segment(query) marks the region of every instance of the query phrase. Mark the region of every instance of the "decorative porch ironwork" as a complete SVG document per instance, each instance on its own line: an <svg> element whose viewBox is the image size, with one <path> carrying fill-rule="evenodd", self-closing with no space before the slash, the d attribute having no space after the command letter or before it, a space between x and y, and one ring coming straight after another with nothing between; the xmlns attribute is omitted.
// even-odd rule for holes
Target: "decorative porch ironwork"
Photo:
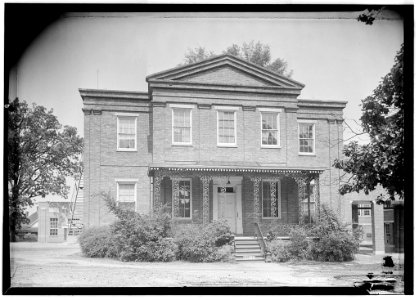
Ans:
<svg viewBox="0 0 419 300"><path fill-rule="evenodd" d="M262 216L260 194L260 185L262 180L266 180L271 181L271 210L274 216L281 213L279 205L277 205L276 188L274 181L279 181L285 177L291 178L297 183L298 189L298 202L299 212L298 221L300 224L304 222L303 202L307 183L314 179L315 183L313 193L315 209L315 217L319 218L320 208L320 199L319 174L324 170L318 169L278 169L268 168L266 169L250 167L224 167L184 166L159 166L149 168L149 175L154 177L154 206L161 205L160 186L162 178L167 177L172 178L172 189L174 197L173 206L173 212L175 216L178 209L179 190L178 181L180 177L199 177L202 183L203 191L202 195L203 207L203 223L206 224L210 222L209 206L209 186L212 179L216 177L226 178L227 181L228 176L239 176L248 177L253 183L254 213L254 222L260 222Z"/></svg>

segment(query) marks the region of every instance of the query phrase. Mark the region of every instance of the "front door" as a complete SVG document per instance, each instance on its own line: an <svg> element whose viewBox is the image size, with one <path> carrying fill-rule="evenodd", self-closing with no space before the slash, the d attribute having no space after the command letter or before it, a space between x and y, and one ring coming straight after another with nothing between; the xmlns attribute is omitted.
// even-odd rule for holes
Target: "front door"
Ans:
<svg viewBox="0 0 419 300"><path fill-rule="evenodd" d="M232 232L236 234L243 234L242 205L242 176L232 176L227 179L225 178L219 178L215 177L213 184L213 219L225 219L228 223L230 227Z"/></svg>
<svg viewBox="0 0 419 300"><path fill-rule="evenodd" d="M220 192L218 195L218 219L223 219L227 220L228 224L229 224L232 231L236 233L236 199L235 194L233 191L232 193L233 189L231 187L231 192L225 191L227 192ZM227 190L230 190L228 187Z"/></svg>

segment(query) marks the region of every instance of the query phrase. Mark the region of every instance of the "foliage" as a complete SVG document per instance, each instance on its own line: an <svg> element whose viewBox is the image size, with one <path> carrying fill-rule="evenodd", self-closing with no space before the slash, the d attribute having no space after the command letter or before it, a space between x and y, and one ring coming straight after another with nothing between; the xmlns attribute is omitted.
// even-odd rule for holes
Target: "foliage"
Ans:
<svg viewBox="0 0 419 300"><path fill-rule="evenodd" d="M103 194L104 198L110 211L114 213L118 218L111 226L111 233L115 242L116 253L118 258L124 261L171 261L176 258L177 247L170 238L171 233L171 220L169 215L164 212L164 208L155 211L151 216L145 215L141 215L133 211L125 209L119 207L109 194Z"/></svg>
<svg viewBox="0 0 419 300"><path fill-rule="evenodd" d="M377 199L378 203L395 199L395 194L404 199L404 180L405 176L404 163L404 102L403 79L403 61L404 51L402 45L401 50L397 53L394 66L374 91L372 95L362 100L362 114L361 118L363 129L370 137L370 144L360 145L356 142L352 142L344 147L343 155L347 157L343 160L335 159L334 166L351 175L350 180L339 188L340 194L363 191L367 194L380 185L390 194L387 199L382 195Z"/></svg>
<svg viewBox="0 0 419 300"><path fill-rule="evenodd" d="M272 241L268 241L267 245L267 249L271 254L271 258L273 262L284 262L289 260L293 257L289 251L289 242L287 241L273 240Z"/></svg>
<svg viewBox="0 0 419 300"><path fill-rule="evenodd" d="M102 226L100 227L91 227L84 230L78 239L82 252L85 256L92 257L116 257L116 248L115 241L112 236L111 231L109 226Z"/></svg>
<svg viewBox="0 0 419 300"><path fill-rule="evenodd" d="M364 23L367 25L372 25L376 18L380 15L384 8L385 7L382 7L378 9L372 8L368 8L362 13L357 17L357 21L359 21Z"/></svg>
<svg viewBox="0 0 419 300"><path fill-rule="evenodd" d="M260 41L256 42L252 41L248 43L244 42L241 46L233 44L226 49L222 54L228 54L242 59L268 69L275 73L289 77L292 77L292 71L288 71L288 63L284 59L278 58L271 62L271 51L269 45L263 44ZM206 50L204 47L198 47L194 49L188 49L184 59L184 65L186 65L199 62L216 56L214 52Z"/></svg>
<svg viewBox="0 0 419 300"><path fill-rule="evenodd" d="M215 221L205 226L189 224L178 229L175 236L175 243L179 246L178 259L194 262L210 262L222 260L227 260L231 259L231 251L229 243L233 240L234 237L231 233L230 229L225 221Z"/></svg>
<svg viewBox="0 0 419 300"><path fill-rule="evenodd" d="M33 198L39 196L44 197L48 194L55 194L67 197L69 189L64 178L80 173L81 169L82 138L77 135L77 131L75 127L61 125L52 110L48 110L44 107L34 104L30 106L24 101L16 99L7 105L8 117L8 134L7 138L8 156L9 216L9 226L11 238L15 240L17 230L21 228L22 224L29 222L25 208L33 205Z"/></svg>
<svg viewBox="0 0 419 300"><path fill-rule="evenodd" d="M267 241L271 241L278 237L283 236L289 236L292 229L299 226L300 225L294 224L271 224L267 225L263 224L262 226L262 230L265 234L266 231Z"/></svg>
<svg viewBox="0 0 419 300"><path fill-rule="evenodd" d="M297 225L289 230L290 241L286 245L283 241L275 240L268 241L268 249L271 253L273 261L286 261L290 259L295 259L299 260L304 259L320 261L346 261L354 259L355 252L357 253L362 232L356 230L352 233L332 209L322 204L320 211L320 216L318 221L310 226L304 225Z"/></svg>
<svg viewBox="0 0 419 300"><path fill-rule="evenodd" d="M310 235L317 238L311 241L310 253L311 259L322 261L344 261L353 260L355 253L357 253L361 236L359 231L352 233L347 227L339 218L333 210L322 204L320 212L320 221L310 229Z"/></svg>

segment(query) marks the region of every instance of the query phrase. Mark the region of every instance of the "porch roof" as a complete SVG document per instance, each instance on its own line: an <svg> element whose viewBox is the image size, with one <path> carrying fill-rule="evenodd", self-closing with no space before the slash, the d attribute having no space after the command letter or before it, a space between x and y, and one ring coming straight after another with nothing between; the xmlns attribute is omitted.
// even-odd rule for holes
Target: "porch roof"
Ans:
<svg viewBox="0 0 419 300"><path fill-rule="evenodd" d="M174 171L186 171L215 172L221 172L226 173L230 172L243 173L254 173L277 174L295 173L306 174L308 173L313 174L319 174L323 172L325 168L299 167L288 167L277 165L263 165L255 163L256 164L246 164L242 162L238 163L222 164L214 162L209 163L201 164L178 164L158 163L150 164L149 168L149 172L161 170Z"/></svg>

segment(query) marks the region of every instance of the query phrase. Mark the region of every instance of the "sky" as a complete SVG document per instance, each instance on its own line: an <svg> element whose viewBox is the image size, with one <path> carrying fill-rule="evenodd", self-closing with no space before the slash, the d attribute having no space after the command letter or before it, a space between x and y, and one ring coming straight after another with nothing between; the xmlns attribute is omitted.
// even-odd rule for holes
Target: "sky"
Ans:
<svg viewBox="0 0 419 300"><path fill-rule="evenodd" d="M62 124L77 127L79 134L83 137L83 124L82 101L78 88L91 88L134 91L148 91L145 76L175 67L182 62L188 49L201 46L218 54L234 43L240 45L244 42L259 41L270 46L272 59L281 58L287 60L289 69L293 71L292 79L305 84L299 99L340 100L349 102L343 112L346 123L355 131L360 131L359 124L361 100L371 94L380 81L390 70L394 63L394 58L403 41L403 21L392 14L386 20L376 20L372 26L356 21L357 13L324 14L302 13L267 13L263 14L245 13L240 15L228 13L213 15L195 13L191 14L133 13L116 14L69 13L65 15L46 29L28 48L17 65L17 96L21 99L51 108ZM353 133L344 123L344 141L350 141ZM361 142L367 142L369 138L365 135L355 137Z"/></svg>
<svg viewBox="0 0 419 300"><path fill-rule="evenodd" d="M202 46L218 54L234 43L240 45L244 42L259 41L270 46L272 59L281 58L287 60L289 69L293 70L292 78L305 84L299 99L337 100L348 101L343 116L354 131L361 115L361 100L369 95L389 71L394 63L394 58L403 41L403 22L396 17L384 20L376 20L372 26L356 21L356 13L339 14L281 13L257 14L247 13L240 15L170 14L154 13L95 14L71 13L64 16L45 30L26 50L17 66L17 95L22 99L52 108L62 124L76 126L83 137L83 124L82 101L78 88L92 88L137 91L147 91L147 85L145 79L147 75L175 67L182 62L188 49ZM351 130L345 129L344 136L345 141L352 136ZM368 139L361 136L361 142Z"/></svg>

